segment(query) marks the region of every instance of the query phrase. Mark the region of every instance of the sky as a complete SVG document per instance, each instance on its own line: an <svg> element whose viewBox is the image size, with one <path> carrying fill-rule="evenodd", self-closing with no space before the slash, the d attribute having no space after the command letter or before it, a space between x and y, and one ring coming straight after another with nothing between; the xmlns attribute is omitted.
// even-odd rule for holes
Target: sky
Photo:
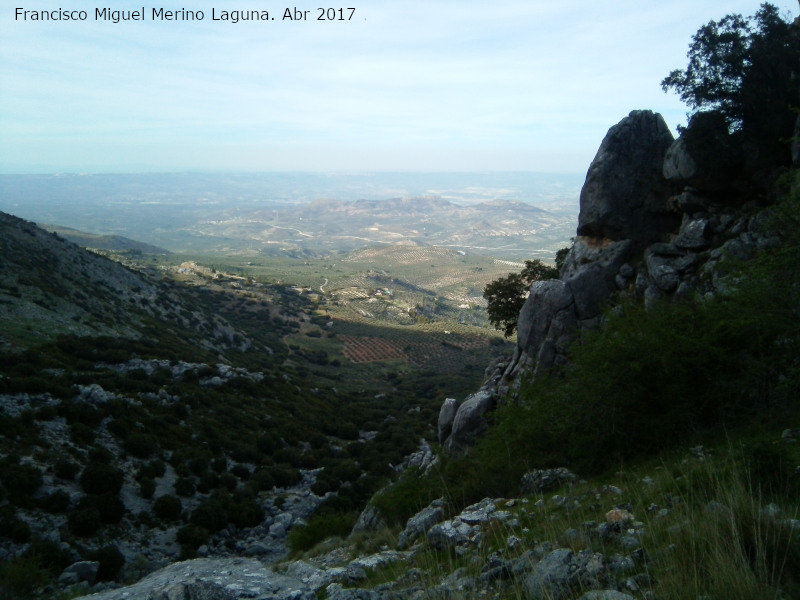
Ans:
<svg viewBox="0 0 800 600"><path fill-rule="evenodd" d="M295 171L521 171L584 173L608 129L634 109L650 109L662 114L672 130L685 121L687 110L674 93L664 93L659 82L673 69L685 67L690 38L703 23L730 13L754 14L760 1L680 0L546 0L350 0L341 12L344 20L320 20L316 4L281 5L271 0L182 0L168 5L136 0L19 0L0 4L0 172ZM86 11L86 20L37 21L18 11ZM102 9L144 12L144 20L116 22L95 18ZM151 13L158 9L203 12L203 20L160 20ZM214 20L234 11L269 11L268 21ZM784 14L797 15L797 0L774 2ZM285 19L286 10L306 14L306 19Z"/></svg>

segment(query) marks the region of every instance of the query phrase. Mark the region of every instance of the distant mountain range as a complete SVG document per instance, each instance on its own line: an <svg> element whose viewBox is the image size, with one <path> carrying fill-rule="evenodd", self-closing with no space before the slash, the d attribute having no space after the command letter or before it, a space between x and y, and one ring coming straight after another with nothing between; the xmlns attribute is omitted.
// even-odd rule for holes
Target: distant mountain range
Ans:
<svg viewBox="0 0 800 600"><path fill-rule="evenodd" d="M347 251L370 245L412 242L422 245L441 246L477 253L524 258L540 253L551 259L557 249L566 245L575 228L573 215L544 209L519 201L497 200L470 205L460 205L438 197L416 197L353 201L318 200L306 205L273 210L236 211L225 218L199 223L186 229L186 233L212 240L245 240L258 242L263 251L311 250L316 252L333 250Z"/></svg>
<svg viewBox="0 0 800 600"><path fill-rule="evenodd" d="M93 234L70 228L57 225L42 225L41 227L81 247L108 250L119 252L129 251L147 254L170 254L169 250L141 242L122 236Z"/></svg>
<svg viewBox="0 0 800 600"><path fill-rule="evenodd" d="M566 245L576 230L580 179L576 176L522 174L361 174L350 175L294 174L226 175L194 174L146 174L134 175L0 176L0 208L39 223L53 223L104 236L122 236L176 252L270 255L316 255L402 241L438 246L515 260L534 258L550 260L558 249ZM74 240L88 246L124 243L117 238L104 239ZM76 235L63 229L65 237Z"/></svg>

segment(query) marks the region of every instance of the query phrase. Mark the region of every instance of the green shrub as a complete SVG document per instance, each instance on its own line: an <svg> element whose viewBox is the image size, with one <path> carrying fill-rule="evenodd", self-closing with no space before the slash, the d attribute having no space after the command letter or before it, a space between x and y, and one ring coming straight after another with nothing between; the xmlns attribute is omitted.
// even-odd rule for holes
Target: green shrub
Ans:
<svg viewBox="0 0 800 600"><path fill-rule="evenodd" d="M87 446L94 443L96 434L95 429L91 426L78 422L70 423L70 438L73 443L80 446Z"/></svg>
<svg viewBox="0 0 800 600"><path fill-rule="evenodd" d="M88 537L94 535L98 530L100 526L100 514L97 506L93 503L88 503L79 502L78 506L68 514L68 528L71 533L80 537Z"/></svg>
<svg viewBox="0 0 800 600"><path fill-rule="evenodd" d="M70 552L62 547L58 542L34 537L30 542L29 546L24 556L36 559L40 566L48 571L52 577L57 577L68 566L73 562Z"/></svg>
<svg viewBox="0 0 800 600"><path fill-rule="evenodd" d="M41 566L37 558L33 557L19 557L0 565L0 597L14 600L31 597L37 589L48 583L50 577L46 569Z"/></svg>
<svg viewBox="0 0 800 600"><path fill-rule="evenodd" d="M69 506L70 502L70 497L68 493L62 490L57 490L42 497L38 502L39 507L47 512L55 514L65 512Z"/></svg>
<svg viewBox="0 0 800 600"><path fill-rule="evenodd" d="M159 518L172 521L179 518L183 507L179 498L171 495L161 495L155 501L153 507L154 512Z"/></svg>
<svg viewBox="0 0 800 600"><path fill-rule="evenodd" d="M137 474L137 478L149 478L153 479L164 476L166 469L165 463L159 459L155 459L140 467Z"/></svg>
<svg viewBox="0 0 800 600"><path fill-rule="evenodd" d="M191 477L179 477L174 484L174 488L177 495L184 497L193 497L196 491L194 481Z"/></svg>
<svg viewBox="0 0 800 600"><path fill-rule="evenodd" d="M287 541L291 552L295 553L307 551L324 540L331 537L346 537L352 529L357 518L356 513L333 513L335 514L316 515L310 519L306 525L295 525L289 532Z"/></svg>
<svg viewBox="0 0 800 600"><path fill-rule="evenodd" d="M88 554L87 559L99 562L99 568L96 577L97 581L115 581L126 560L123 555L115 545L109 545L100 548Z"/></svg>
<svg viewBox="0 0 800 600"><path fill-rule="evenodd" d="M158 451L158 444L153 436L141 433L134 433L129 435L124 444L125 450L133 456L142 459L147 458Z"/></svg>
<svg viewBox="0 0 800 600"><path fill-rule="evenodd" d="M80 483L83 490L88 494L98 495L106 493L118 494L122 486L124 476L122 471L108 464L96 462L90 462L84 469L80 478Z"/></svg>
<svg viewBox="0 0 800 600"><path fill-rule="evenodd" d="M203 545L208 543L210 535L209 531L202 527L191 523L179 529L176 535L176 541L182 546L181 554L182 558L189 558L194 557L196 553L196 549Z"/></svg>
<svg viewBox="0 0 800 600"><path fill-rule="evenodd" d="M0 507L0 536L7 537L13 542L19 544L26 543L29 541L31 533L28 524L19 518L16 513L16 509L10 505L4 505Z"/></svg>
<svg viewBox="0 0 800 600"><path fill-rule="evenodd" d="M152 478L144 477L139 479L139 492L141 497L145 499L151 499L154 493L155 493L156 485L155 481Z"/></svg>
<svg viewBox="0 0 800 600"><path fill-rule="evenodd" d="M42 475L39 469L29 464L21 463L18 456L10 455L0 460L0 487L4 488L10 502L14 504L22 504L30 501L34 493L38 490L42 483Z"/></svg>
<svg viewBox="0 0 800 600"><path fill-rule="evenodd" d="M257 491L268 491L274 487L274 480L268 468L260 467L253 473L247 484Z"/></svg>
<svg viewBox="0 0 800 600"><path fill-rule="evenodd" d="M190 518L190 523L213 533L222 529L228 524L228 518L225 505L218 500L212 498L197 506L192 512Z"/></svg>
<svg viewBox="0 0 800 600"><path fill-rule="evenodd" d="M275 487L287 488L299 482L302 477L298 470L288 465L280 464L269 467L269 472L273 479Z"/></svg>
<svg viewBox="0 0 800 600"><path fill-rule="evenodd" d="M80 466L77 464L66 459L60 459L54 463L54 472L57 477L67 481L72 481L77 473L80 471Z"/></svg>

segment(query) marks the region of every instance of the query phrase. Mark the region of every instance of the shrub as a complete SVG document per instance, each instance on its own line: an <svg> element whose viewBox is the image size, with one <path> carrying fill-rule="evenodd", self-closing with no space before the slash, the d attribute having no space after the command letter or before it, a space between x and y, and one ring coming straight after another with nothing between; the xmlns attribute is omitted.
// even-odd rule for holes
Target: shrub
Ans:
<svg viewBox="0 0 800 600"><path fill-rule="evenodd" d="M225 506L219 501L214 499L210 499L200 505L191 512L190 523L211 532L218 531L224 528L228 522Z"/></svg>
<svg viewBox="0 0 800 600"><path fill-rule="evenodd" d="M96 504L91 504L80 503L75 509L68 514L68 530L76 536L87 537L94 535L100 527L100 514Z"/></svg>
<svg viewBox="0 0 800 600"><path fill-rule="evenodd" d="M38 503L40 507L47 512L55 514L65 512L69 506L70 502L70 498L69 494L62 490L57 490L41 498Z"/></svg>
<svg viewBox="0 0 800 600"><path fill-rule="evenodd" d="M147 464L140 467L137 474L137 478L149 478L153 479L164 476L166 469L166 465L161 459L156 459L148 462Z"/></svg>
<svg viewBox="0 0 800 600"><path fill-rule="evenodd" d="M110 465L96 462L90 462L84 469L80 478L80 483L83 490L88 494L98 495L106 493L118 494L122 486L123 480L123 475L122 471Z"/></svg>
<svg viewBox="0 0 800 600"><path fill-rule="evenodd" d="M72 481L77 473L80 471L80 466L66 459L59 459L54 465L54 472L57 477L67 481Z"/></svg>
<svg viewBox="0 0 800 600"><path fill-rule="evenodd" d="M178 496L187 497L191 497L195 495L196 490L193 478L187 477L180 477L175 481L174 487L175 491Z"/></svg>
<svg viewBox="0 0 800 600"><path fill-rule="evenodd" d="M12 600L20 598L30 598L37 589L45 585L49 580L49 574L40 564L38 559L34 557L19 557L0 565L0 594L5 598Z"/></svg>
<svg viewBox="0 0 800 600"><path fill-rule="evenodd" d="M290 530L287 541L291 552L295 553L307 551L324 540L331 537L346 537L352 529L358 516L354 513L336 513L324 515L314 515L306 525L296 525Z"/></svg>
<svg viewBox="0 0 800 600"><path fill-rule="evenodd" d="M59 543L52 540L46 540L36 537L31 540L25 555L26 557L35 558L41 567L47 570L52 576L56 577L68 566L73 562L72 557L69 551L61 547Z"/></svg>
<svg viewBox="0 0 800 600"><path fill-rule="evenodd" d="M70 423L70 439L75 444L85 446L92 444L95 440L95 430L90 426L80 422Z"/></svg>
<svg viewBox="0 0 800 600"><path fill-rule="evenodd" d="M172 521L179 518L183 507L179 498L171 495L161 495L155 501L153 507L154 512L159 518Z"/></svg>
<svg viewBox="0 0 800 600"><path fill-rule="evenodd" d="M241 498L233 503L229 511L229 519L235 526L241 528L250 527L254 527L260 524L264 517L264 511L262 507L255 498Z"/></svg>
<svg viewBox="0 0 800 600"><path fill-rule="evenodd" d="M248 485L255 489L257 491L266 491L272 489L274 486L274 480L269 470L263 467L257 469L252 475L249 480Z"/></svg>
<svg viewBox="0 0 800 600"><path fill-rule="evenodd" d="M158 445L154 437L150 435L141 433L133 433L126 439L124 446L126 451L135 457L143 459L148 457L158 451Z"/></svg>
<svg viewBox="0 0 800 600"><path fill-rule="evenodd" d="M176 540L181 546L181 556L183 559L192 558L196 555L196 549L208 542L210 535L209 531L195 524L188 524L177 531Z"/></svg>
<svg viewBox="0 0 800 600"><path fill-rule="evenodd" d="M96 577L97 581L114 581L125 563L125 559L123 555L115 545L108 545L89 553L86 557L90 560L99 562L99 568Z"/></svg>
<svg viewBox="0 0 800 600"><path fill-rule="evenodd" d="M7 537L13 542L18 544L27 543L30 538L30 529L26 522L22 520L17 516L15 508L10 505L0 506L0 532L0 536Z"/></svg>
<svg viewBox="0 0 800 600"><path fill-rule="evenodd" d="M12 455L10 455L0 460L0 484L6 491L9 501L14 504L21 504L29 501L34 493L38 490L42 483L42 475L40 469L28 464L20 463L19 458Z"/></svg>
<svg viewBox="0 0 800 600"><path fill-rule="evenodd" d="M156 488L156 484L154 480L148 477L144 477L139 479L139 492L141 497L145 499L151 499L154 493Z"/></svg>

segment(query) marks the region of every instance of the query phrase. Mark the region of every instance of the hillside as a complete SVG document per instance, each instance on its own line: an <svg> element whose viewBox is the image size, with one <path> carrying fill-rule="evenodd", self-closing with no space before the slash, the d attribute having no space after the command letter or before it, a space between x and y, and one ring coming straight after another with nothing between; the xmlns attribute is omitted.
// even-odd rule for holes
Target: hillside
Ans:
<svg viewBox="0 0 800 600"><path fill-rule="evenodd" d="M133 240L123 236L91 234L74 229L55 225L42 225L42 228L78 245L83 247L121 252L127 252L143 254L169 254L168 250Z"/></svg>
<svg viewBox="0 0 800 600"><path fill-rule="evenodd" d="M430 305L423 321L400 322L380 315L373 305L403 302L402 294L368 305L376 316L368 318L346 307L351 302L288 283L266 283L192 262L128 252L100 256L13 216L0 213L0 242L2 246L0 387L0 590L25 596L81 559L100 559L99 581L135 578L180 558L246 553L272 561L286 555L289 525L302 524L315 513L332 514L348 530L371 494L395 476L395 470L424 438L434 439L435 411L445 394L460 394L480 383L484 366L501 350L495 333L450 321L446 312ZM362 292L368 301L382 281L367 283ZM437 298L434 292L414 287L414 294ZM62 587L75 583L68 575Z"/></svg>

